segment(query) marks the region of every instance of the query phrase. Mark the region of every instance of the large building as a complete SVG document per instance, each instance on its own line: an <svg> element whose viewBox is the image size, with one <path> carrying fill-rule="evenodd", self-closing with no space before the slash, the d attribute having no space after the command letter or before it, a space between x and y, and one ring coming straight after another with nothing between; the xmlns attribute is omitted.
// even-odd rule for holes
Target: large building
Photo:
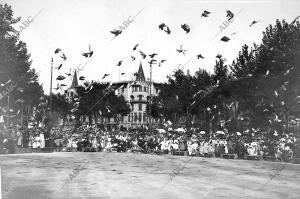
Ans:
<svg viewBox="0 0 300 199"><path fill-rule="evenodd" d="M117 125L126 128L133 128L140 127L144 125L148 124L149 120L147 109L147 104L149 103L150 95L156 96L160 93L159 86L162 84L152 82L148 79L146 79L143 69L142 64L140 63L137 74L136 72L132 80L116 82L111 85L117 88L115 92L118 95L122 95L129 106L131 111L127 116L123 116L118 120L115 118L102 118L102 121L97 121L106 126L112 127ZM72 84L68 90L66 94L69 99L74 97L76 94L76 87L78 86L77 75L75 71L73 78ZM83 121L87 121L84 118Z"/></svg>
<svg viewBox="0 0 300 199"><path fill-rule="evenodd" d="M135 73L135 78L132 80L113 83L113 85L119 86L116 93L123 96L130 106L131 112L126 116L120 118L122 119L118 122L120 126L122 126L126 128L142 126L148 124L149 120L147 109L147 105L151 96L149 95L156 96L159 94L160 90L159 88L160 84L158 83L150 82L150 80L145 78L145 75L143 69L141 62L137 73ZM116 122L111 119L108 122L112 124Z"/></svg>

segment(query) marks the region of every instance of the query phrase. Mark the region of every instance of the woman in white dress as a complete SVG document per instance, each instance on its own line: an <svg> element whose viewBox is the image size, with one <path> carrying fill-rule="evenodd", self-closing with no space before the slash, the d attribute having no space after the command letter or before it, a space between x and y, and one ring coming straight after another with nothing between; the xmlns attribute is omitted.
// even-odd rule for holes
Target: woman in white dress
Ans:
<svg viewBox="0 0 300 199"><path fill-rule="evenodd" d="M38 148L39 137L35 136L33 136L32 147L34 149Z"/></svg>
<svg viewBox="0 0 300 199"><path fill-rule="evenodd" d="M187 148L190 156L191 154L192 156L192 142L193 141L189 140L187 142Z"/></svg>
<svg viewBox="0 0 300 199"><path fill-rule="evenodd" d="M28 145L29 148L32 148L33 144L33 137L32 132L29 132Z"/></svg>
<svg viewBox="0 0 300 199"><path fill-rule="evenodd" d="M23 136L20 130L18 128L17 135L17 145L18 147L22 147L23 143Z"/></svg>
<svg viewBox="0 0 300 199"><path fill-rule="evenodd" d="M98 149L98 143L95 135L92 139L92 148Z"/></svg>
<svg viewBox="0 0 300 199"><path fill-rule="evenodd" d="M201 142L200 143L199 152L202 157L204 154L204 141L203 141Z"/></svg>
<svg viewBox="0 0 300 199"><path fill-rule="evenodd" d="M111 144L112 138L109 136L107 139L107 144L105 148L108 149L110 149L112 146L112 142Z"/></svg>
<svg viewBox="0 0 300 199"><path fill-rule="evenodd" d="M198 145L199 146L197 142L195 141L193 141L192 146L192 153L196 153L198 149Z"/></svg>
<svg viewBox="0 0 300 199"><path fill-rule="evenodd" d="M41 132L39 136L40 144L40 148L43 148L41 149L45 148L45 138L43 132Z"/></svg>

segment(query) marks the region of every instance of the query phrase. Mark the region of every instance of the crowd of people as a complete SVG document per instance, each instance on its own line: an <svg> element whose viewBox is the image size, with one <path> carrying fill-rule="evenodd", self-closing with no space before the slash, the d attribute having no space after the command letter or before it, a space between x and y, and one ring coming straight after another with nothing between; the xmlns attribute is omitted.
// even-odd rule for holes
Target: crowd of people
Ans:
<svg viewBox="0 0 300 199"><path fill-rule="evenodd" d="M188 131L182 128L174 129L170 128L166 129L157 129L149 130L145 129L117 130L106 130L99 128L94 125L82 125L78 129L70 126L49 128L36 126L26 127L2 128L0 137L1 149L1 153L14 153L17 148L29 148L42 150L46 148L50 148L56 151L97 151L114 150L119 152L136 151L147 153L168 153L172 154L176 151L185 151L190 155L221 157L222 154L236 154L238 158L245 158L245 156L260 156L264 158L273 157L279 160L288 161L292 159L295 147L296 139L292 133L279 135L277 132L260 132L260 130L239 132L228 132L227 128L214 132L206 132L195 128Z"/></svg>

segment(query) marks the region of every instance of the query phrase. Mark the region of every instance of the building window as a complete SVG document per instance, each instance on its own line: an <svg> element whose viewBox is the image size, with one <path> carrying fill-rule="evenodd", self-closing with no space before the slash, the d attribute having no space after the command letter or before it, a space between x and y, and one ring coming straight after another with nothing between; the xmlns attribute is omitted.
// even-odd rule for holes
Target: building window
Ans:
<svg viewBox="0 0 300 199"><path fill-rule="evenodd" d="M143 121L146 122L147 120L147 115L145 111L143 114Z"/></svg>
<svg viewBox="0 0 300 199"><path fill-rule="evenodd" d="M138 114L138 118L140 123L142 122L142 113L140 111Z"/></svg>
<svg viewBox="0 0 300 199"><path fill-rule="evenodd" d="M138 105L138 110L141 111L142 111L142 104L140 102Z"/></svg>
<svg viewBox="0 0 300 199"><path fill-rule="evenodd" d="M134 122L137 122L138 118L137 119L138 116L136 112L134 114Z"/></svg>
<svg viewBox="0 0 300 199"><path fill-rule="evenodd" d="M142 92L142 86L139 86L139 92Z"/></svg>
<svg viewBox="0 0 300 199"><path fill-rule="evenodd" d="M143 95L139 95L138 97L140 102L141 100L142 102Z"/></svg>
<svg viewBox="0 0 300 199"><path fill-rule="evenodd" d="M144 86L144 92L147 92L147 88L148 87Z"/></svg>
<svg viewBox="0 0 300 199"><path fill-rule="evenodd" d="M135 86L131 87L133 88L133 92L137 92L138 90L137 86Z"/></svg>
<svg viewBox="0 0 300 199"><path fill-rule="evenodd" d="M130 120L131 114L129 114L128 117L128 122L132 121Z"/></svg>

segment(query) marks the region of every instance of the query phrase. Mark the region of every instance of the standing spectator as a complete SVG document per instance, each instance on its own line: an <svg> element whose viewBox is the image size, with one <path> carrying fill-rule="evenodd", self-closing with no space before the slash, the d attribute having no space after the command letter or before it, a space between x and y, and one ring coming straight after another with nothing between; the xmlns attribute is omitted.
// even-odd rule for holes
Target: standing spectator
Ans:
<svg viewBox="0 0 300 199"><path fill-rule="evenodd" d="M41 149L45 148L45 138L43 132L44 131L41 131L39 136L40 144L40 148L43 148Z"/></svg>
<svg viewBox="0 0 300 199"><path fill-rule="evenodd" d="M23 147L23 135L20 129L21 128L17 128L17 146L19 147Z"/></svg>

